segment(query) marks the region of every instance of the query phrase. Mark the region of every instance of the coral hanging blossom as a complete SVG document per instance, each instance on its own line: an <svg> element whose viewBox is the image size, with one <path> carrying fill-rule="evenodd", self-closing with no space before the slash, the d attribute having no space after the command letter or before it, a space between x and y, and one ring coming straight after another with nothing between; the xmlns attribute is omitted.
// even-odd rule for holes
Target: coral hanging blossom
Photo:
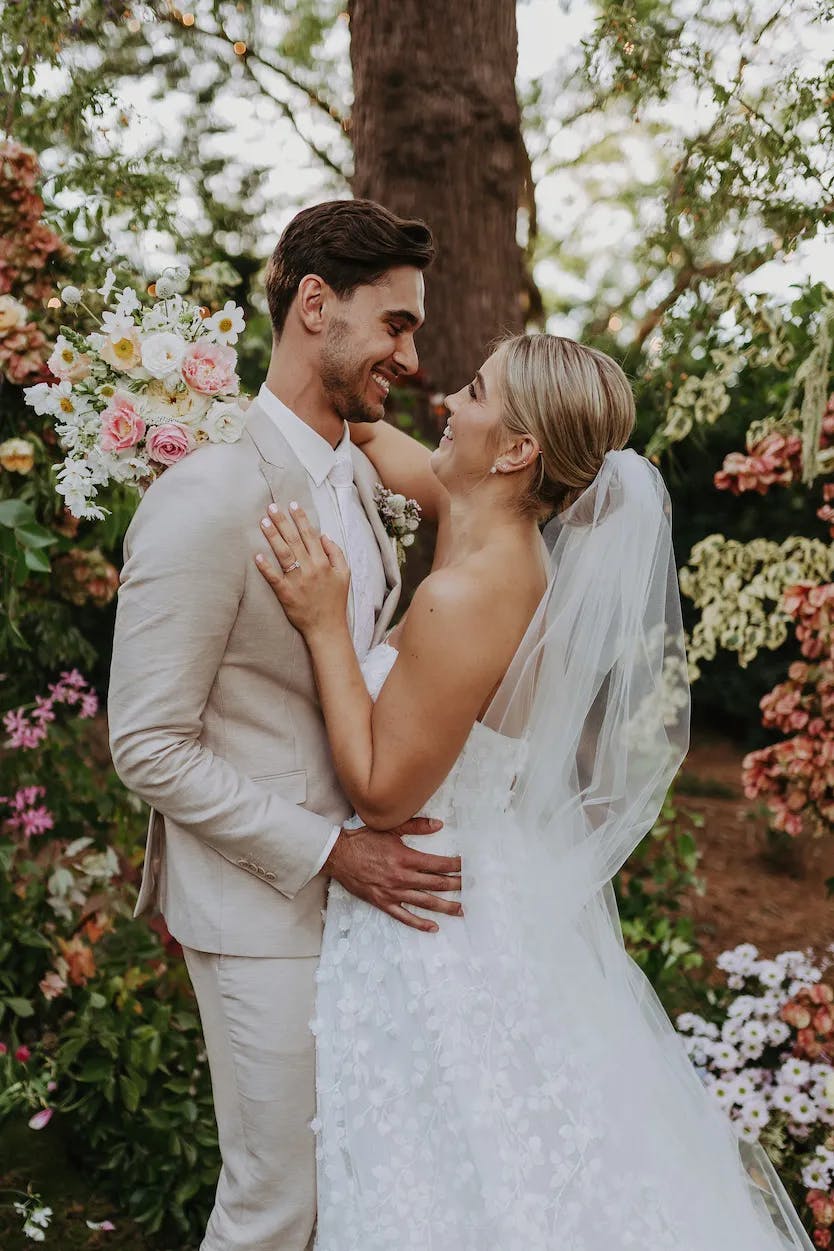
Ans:
<svg viewBox="0 0 834 1251"><path fill-rule="evenodd" d="M189 277L185 267L178 267L159 279L156 299L140 296L131 285L118 290L111 270L97 292L106 301L98 328L85 335L64 325L48 362L55 383L41 382L24 390L25 401L41 416L51 416L66 456L57 473L57 488L69 513L76 518L102 519L106 514L97 497L109 483L131 483L143 489L152 479L206 442L229 443L240 437L246 420L238 403L237 351L231 346L243 327L243 312L230 301L213 318L178 293ZM64 289L65 302L90 314L83 291ZM9 305L4 316L11 326L20 315L16 308Z"/></svg>

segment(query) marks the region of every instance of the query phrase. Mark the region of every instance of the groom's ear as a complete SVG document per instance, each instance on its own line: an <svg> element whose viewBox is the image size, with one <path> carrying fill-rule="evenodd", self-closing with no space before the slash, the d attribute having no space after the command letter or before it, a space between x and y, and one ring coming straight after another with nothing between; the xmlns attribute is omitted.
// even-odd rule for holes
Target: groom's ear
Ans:
<svg viewBox="0 0 834 1251"><path fill-rule="evenodd" d="M324 310L327 296L332 294L331 288L316 274L310 274L303 277L300 281L296 298L298 314L305 328L311 333L319 333L324 329L325 323Z"/></svg>

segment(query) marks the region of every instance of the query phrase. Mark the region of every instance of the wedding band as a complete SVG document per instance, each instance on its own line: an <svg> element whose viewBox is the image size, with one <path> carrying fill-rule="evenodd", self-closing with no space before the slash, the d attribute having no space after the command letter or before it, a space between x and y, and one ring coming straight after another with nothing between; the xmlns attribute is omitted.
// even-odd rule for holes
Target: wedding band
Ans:
<svg viewBox="0 0 834 1251"><path fill-rule="evenodd" d="M283 570L284 574L288 574L293 571L300 568L300 562L296 559L290 566Z"/></svg>

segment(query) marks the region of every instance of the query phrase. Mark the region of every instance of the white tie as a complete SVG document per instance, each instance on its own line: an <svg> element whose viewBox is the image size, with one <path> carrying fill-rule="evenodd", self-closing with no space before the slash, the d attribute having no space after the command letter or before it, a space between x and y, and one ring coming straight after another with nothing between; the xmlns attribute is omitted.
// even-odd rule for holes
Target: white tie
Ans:
<svg viewBox="0 0 834 1251"><path fill-rule="evenodd" d="M369 566L367 546L364 537L367 521L354 484L352 461L349 456L338 458L328 474L328 480L334 489L344 531L346 550L345 554L351 570L351 582L353 613L352 635L355 648L360 658L366 653L372 642L375 625L375 610L371 590L372 571Z"/></svg>

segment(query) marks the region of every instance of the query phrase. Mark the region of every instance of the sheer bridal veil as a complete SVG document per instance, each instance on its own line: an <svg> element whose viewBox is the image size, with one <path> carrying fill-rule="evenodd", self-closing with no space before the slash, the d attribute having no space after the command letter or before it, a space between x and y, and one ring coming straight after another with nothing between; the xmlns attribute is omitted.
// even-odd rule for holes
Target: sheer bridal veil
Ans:
<svg viewBox="0 0 834 1251"><path fill-rule="evenodd" d="M716 1206L714 1249L811 1248L811 1244L762 1150L736 1141L728 1121L703 1088L649 983L624 952L611 881L653 823L688 748L690 698L668 493L658 469L632 450L609 452L592 484L544 529L549 561L547 591L484 721L488 727L519 742L519 760L506 832L506 885L519 931L512 939L543 993L542 1016L568 1014L586 1023L589 1041L607 1036L622 1078L631 1084L630 1105L609 1087L623 1114L636 1119L635 1134L658 1135L658 1168L666 1168L664 1140L680 1137L689 1176L679 1190ZM675 1150L668 1150L671 1188Z"/></svg>
<svg viewBox="0 0 834 1251"><path fill-rule="evenodd" d="M662 477L651 463L631 450L607 453L598 476L575 503L549 523L543 536L550 551L548 589L485 719L492 729L525 742L524 759L514 789L514 812L524 830L531 872L524 886L531 903L538 897L553 917L555 884L546 867L558 864L559 918L577 917L589 900L607 884L654 822L688 745L689 695L679 593L672 545L670 503Z"/></svg>

